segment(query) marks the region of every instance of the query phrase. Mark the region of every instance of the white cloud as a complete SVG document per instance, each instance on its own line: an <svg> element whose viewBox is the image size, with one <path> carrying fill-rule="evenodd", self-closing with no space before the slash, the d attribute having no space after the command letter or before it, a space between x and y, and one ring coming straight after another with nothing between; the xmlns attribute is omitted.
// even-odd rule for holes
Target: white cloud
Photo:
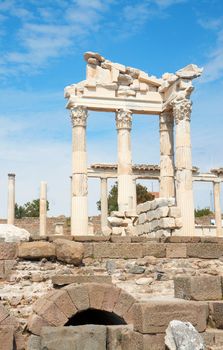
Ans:
<svg viewBox="0 0 223 350"><path fill-rule="evenodd" d="M201 82L205 83L214 81L222 78L223 76L223 20L223 16L216 18L199 18L198 23L205 29L213 32L216 36L216 40L207 51L206 58L206 62L204 65L204 72L201 79Z"/></svg>
<svg viewBox="0 0 223 350"><path fill-rule="evenodd" d="M28 2L22 1L9 0L0 4L0 16L7 16L9 25L12 18L17 16L18 22L18 26L9 26L10 30L8 34L12 40L16 40L17 44L17 49L6 52L2 49L0 65L0 70L2 74L6 75L25 71L33 73L42 68L53 59L67 54L71 49L74 50L80 43L80 38L82 40L100 28L100 22L103 18L103 14L109 9L109 5L112 1L105 2L101 0L91 0L90 2L83 0L78 0L70 2L66 1L57 1L52 3L51 1L38 1L32 0L32 8Z"/></svg>

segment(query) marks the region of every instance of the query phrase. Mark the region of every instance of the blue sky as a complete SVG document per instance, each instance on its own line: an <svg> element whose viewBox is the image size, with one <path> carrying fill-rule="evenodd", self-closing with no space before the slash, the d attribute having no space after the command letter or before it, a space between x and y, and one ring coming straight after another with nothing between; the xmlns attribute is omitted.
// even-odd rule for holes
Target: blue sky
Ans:
<svg viewBox="0 0 223 350"><path fill-rule="evenodd" d="M7 191L7 172L16 172L16 201L21 204L38 197L40 180L47 180L49 189L50 215L69 214L70 197L71 147L71 126L63 95L64 86L85 79L85 63L82 56L85 51L97 51L110 60L141 69L160 78L164 72L173 72L192 62L204 68L204 74L195 83L196 90L193 94L192 134L193 164L206 171L213 167L223 166L222 108L223 88L223 5L222 0L145 0L138 1L109 0L0 0L0 7L0 171L0 217L6 216ZM116 162L117 156L114 115L102 113L90 113L88 124L88 138L89 162ZM159 137L157 116L135 116L133 122L132 138L133 158L134 163L159 163ZM210 196L211 186L195 184L196 207L210 205ZM99 182L91 179L89 189L89 202L90 214L96 213L95 203L99 197ZM156 189L155 182L152 187Z"/></svg>

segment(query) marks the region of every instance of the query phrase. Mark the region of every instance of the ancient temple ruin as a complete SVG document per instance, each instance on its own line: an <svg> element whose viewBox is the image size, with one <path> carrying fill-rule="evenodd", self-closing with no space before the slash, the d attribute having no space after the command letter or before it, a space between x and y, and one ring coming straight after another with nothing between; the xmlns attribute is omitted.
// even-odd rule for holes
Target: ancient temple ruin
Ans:
<svg viewBox="0 0 223 350"><path fill-rule="evenodd" d="M190 98L193 88L192 81L201 75L202 69L193 64L188 65L174 73L166 73L159 79L140 70L109 61L97 53L87 52L84 56L87 63L86 80L71 85L65 88L65 96L68 100L67 107L70 111L71 115L73 139L72 146L72 202L71 235L81 235L86 234L88 227L87 192L87 162L86 133L88 110L107 112L114 112L116 116L116 122L118 145L118 164L117 168L118 188L118 204L120 212L136 212L136 189L133 175L131 149L131 131L133 114L159 115L160 121L160 197L165 198L175 198L177 206L180 210L182 219L182 227L179 234L186 235L194 235L194 208L192 182L192 166L190 128L190 121L192 106Z"/></svg>

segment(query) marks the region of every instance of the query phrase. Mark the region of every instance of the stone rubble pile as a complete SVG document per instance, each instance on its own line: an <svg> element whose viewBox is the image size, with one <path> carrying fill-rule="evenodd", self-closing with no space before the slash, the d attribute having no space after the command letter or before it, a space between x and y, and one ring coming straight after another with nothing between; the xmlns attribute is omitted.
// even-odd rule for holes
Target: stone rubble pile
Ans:
<svg viewBox="0 0 223 350"><path fill-rule="evenodd" d="M129 236L136 235L136 229L135 224L138 217L139 216L135 213L131 211L119 212L121 211L113 211L108 219L108 221L111 227L111 233L112 235L125 236Z"/></svg>
<svg viewBox="0 0 223 350"><path fill-rule="evenodd" d="M146 234L150 236L150 237L169 236L173 234L173 231L180 229L182 227L182 223L180 210L175 204L175 198L157 198L152 201L148 201L137 206L137 213L139 216L137 224L137 234L140 235Z"/></svg>

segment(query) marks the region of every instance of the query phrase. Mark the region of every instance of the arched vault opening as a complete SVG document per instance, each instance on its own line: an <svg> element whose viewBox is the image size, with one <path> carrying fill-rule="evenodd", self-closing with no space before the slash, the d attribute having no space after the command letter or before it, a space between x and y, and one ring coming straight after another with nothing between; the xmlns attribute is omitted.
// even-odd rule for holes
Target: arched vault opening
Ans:
<svg viewBox="0 0 223 350"><path fill-rule="evenodd" d="M104 311L105 310L90 309L86 309L88 310L81 311L77 313L69 319L69 321L64 325L67 326L74 326L91 324L98 325L126 325L126 324L125 320L121 317L112 312Z"/></svg>

